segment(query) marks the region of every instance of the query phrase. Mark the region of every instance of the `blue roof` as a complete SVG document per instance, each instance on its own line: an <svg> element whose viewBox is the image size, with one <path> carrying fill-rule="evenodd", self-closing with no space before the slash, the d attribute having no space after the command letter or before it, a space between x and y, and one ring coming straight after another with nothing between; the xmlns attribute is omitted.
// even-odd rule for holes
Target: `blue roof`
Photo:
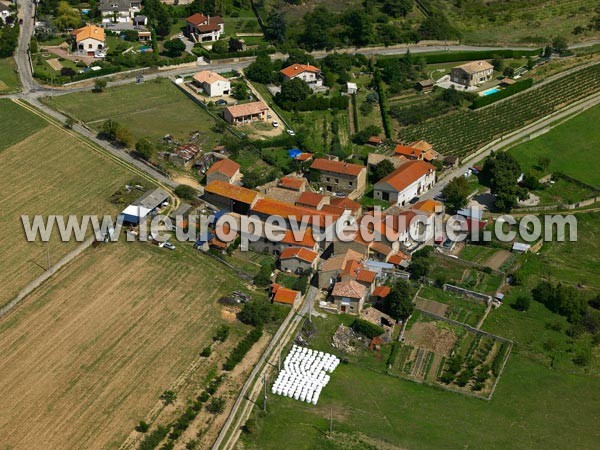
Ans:
<svg viewBox="0 0 600 450"><path fill-rule="evenodd" d="M195 244L200 246L203 245L213 239L214 235L211 233L207 232L203 232L200 236L195 243Z"/></svg>

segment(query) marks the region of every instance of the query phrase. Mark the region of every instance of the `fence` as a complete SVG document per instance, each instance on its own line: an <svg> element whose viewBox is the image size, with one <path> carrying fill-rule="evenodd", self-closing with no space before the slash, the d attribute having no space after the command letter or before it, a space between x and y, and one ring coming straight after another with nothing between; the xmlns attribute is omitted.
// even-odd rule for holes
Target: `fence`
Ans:
<svg viewBox="0 0 600 450"><path fill-rule="evenodd" d="M469 298L471 298L482 301L489 305L492 300L492 297L488 295L473 291L457 286L446 283L443 286L443 290L453 292Z"/></svg>

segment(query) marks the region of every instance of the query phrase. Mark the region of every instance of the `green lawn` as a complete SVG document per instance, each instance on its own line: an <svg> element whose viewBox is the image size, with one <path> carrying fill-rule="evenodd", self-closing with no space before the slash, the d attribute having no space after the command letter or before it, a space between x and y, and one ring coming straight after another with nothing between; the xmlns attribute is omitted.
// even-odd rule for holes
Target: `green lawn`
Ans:
<svg viewBox="0 0 600 450"><path fill-rule="evenodd" d="M267 416L257 419L259 432L255 435L243 437L246 448L275 449L287 448L310 449L381 448L383 442L402 448L419 449L450 448L592 448L597 445L596 416L599 406L598 396L590 397L590 393L600 391L600 379L555 372L519 356L512 356L492 401L488 402L384 375L352 364L339 366L333 374L330 383L323 391L317 406L274 395L269 395ZM330 409L333 413L333 428L336 433L331 441L326 437ZM355 444L361 438L372 446Z"/></svg>
<svg viewBox="0 0 600 450"><path fill-rule="evenodd" d="M168 134L184 142L192 132L200 131L205 146L209 147L219 141L221 136L211 130L214 120L199 106L189 99L167 79L158 79L138 85L129 85L110 88L101 93L83 92L43 99L52 107L65 112L71 116L85 122L94 129L101 130L103 122L110 118L119 122L128 128L136 139L147 137L156 140Z"/></svg>
<svg viewBox="0 0 600 450"><path fill-rule="evenodd" d="M472 245L466 244L464 248L460 254L460 258L468 261L472 261L477 263L482 264L492 256L498 249L490 247L486 247L478 245Z"/></svg>
<svg viewBox="0 0 600 450"><path fill-rule="evenodd" d="M18 90L20 85L17 72L16 71L16 64L13 58L0 58L0 93L7 93L12 92Z"/></svg>
<svg viewBox="0 0 600 450"><path fill-rule="evenodd" d="M533 169L539 171L538 160L542 157L548 157L551 161L547 172L562 172L583 182L600 187L600 171L595 170L594 163L600 156L600 128L590 125L600 123L600 106L596 106L564 123L541 136L510 149L509 153L516 158L523 168L528 170Z"/></svg>
<svg viewBox="0 0 600 450"><path fill-rule="evenodd" d="M7 99L0 99L0 136L3 136L0 140L0 151L9 147L19 142L47 125L47 122Z"/></svg>

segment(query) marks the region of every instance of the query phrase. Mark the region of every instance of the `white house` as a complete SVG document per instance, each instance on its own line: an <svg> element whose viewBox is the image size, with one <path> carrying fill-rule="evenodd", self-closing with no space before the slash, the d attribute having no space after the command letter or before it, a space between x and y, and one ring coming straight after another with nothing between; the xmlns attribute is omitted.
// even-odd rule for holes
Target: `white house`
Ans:
<svg viewBox="0 0 600 450"><path fill-rule="evenodd" d="M230 93L231 87L230 81L215 72L206 70L198 72L194 75L193 80L194 84L202 88L209 97L213 97L227 95Z"/></svg>
<svg viewBox="0 0 600 450"><path fill-rule="evenodd" d="M77 53L88 56L96 56L96 52L102 51L105 46L105 33L103 28L102 28L89 24L81 28L71 31L71 35L73 36L76 46Z"/></svg>
<svg viewBox="0 0 600 450"><path fill-rule="evenodd" d="M141 8L141 0L100 0L99 7L102 17L102 23L130 23L134 17L136 13L140 12Z"/></svg>
<svg viewBox="0 0 600 450"><path fill-rule="evenodd" d="M283 81L290 80L298 78L301 79L311 86L311 88L318 87L322 86L323 81L320 69L314 66L310 65L298 64L294 64L280 71L283 77Z"/></svg>
<svg viewBox="0 0 600 450"><path fill-rule="evenodd" d="M11 13L10 10L9 5L8 3L0 2L0 18L4 21L9 17Z"/></svg>
<svg viewBox="0 0 600 450"><path fill-rule="evenodd" d="M404 206L413 198L421 195L428 191L435 183L435 167L427 162L420 160L416 160L407 162L379 181L374 186L374 198L387 201L393 204Z"/></svg>
<svg viewBox="0 0 600 450"><path fill-rule="evenodd" d="M224 21L222 17L218 16L206 16L200 13L196 13L186 19L186 33L190 39L196 42L216 41L220 39L221 35L224 31Z"/></svg>
<svg viewBox="0 0 600 450"><path fill-rule="evenodd" d="M356 94L358 91L358 87L356 83L351 82L347 82L347 93L350 95Z"/></svg>

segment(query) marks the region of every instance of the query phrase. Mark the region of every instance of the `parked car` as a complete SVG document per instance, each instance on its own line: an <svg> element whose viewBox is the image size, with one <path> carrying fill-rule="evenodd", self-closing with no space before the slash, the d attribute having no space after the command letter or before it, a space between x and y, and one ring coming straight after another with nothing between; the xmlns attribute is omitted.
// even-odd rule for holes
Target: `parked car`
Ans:
<svg viewBox="0 0 600 450"><path fill-rule="evenodd" d="M295 136L295 132L293 130L289 129L287 130L286 130L289 135L291 136Z"/></svg>
<svg viewBox="0 0 600 450"><path fill-rule="evenodd" d="M276 128L279 127L279 123L277 121L273 121L272 124L272 126Z"/></svg>
<svg viewBox="0 0 600 450"><path fill-rule="evenodd" d="M165 242L164 245L164 247L170 250L175 250L176 247L172 244L169 242Z"/></svg>
<svg viewBox="0 0 600 450"><path fill-rule="evenodd" d="M227 101L223 99L218 99L220 100L215 101L215 105L220 106L227 106Z"/></svg>

